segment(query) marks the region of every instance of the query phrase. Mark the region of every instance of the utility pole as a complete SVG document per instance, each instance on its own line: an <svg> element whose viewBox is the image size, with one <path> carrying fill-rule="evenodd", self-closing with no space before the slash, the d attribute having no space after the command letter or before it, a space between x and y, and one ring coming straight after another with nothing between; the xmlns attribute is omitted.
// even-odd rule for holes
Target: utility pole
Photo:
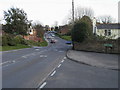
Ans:
<svg viewBox="0 0 120 90"><path fill-rule="evenodd" d="M74 26L74 0L72 0L72 14L73 24L73 28ZM73 46L72 49L74 50L75 49L74 46L73 35L72 36L72 42Z"/></svg>
<svg viewBox="0 0 120 90"><path fill-rule="evenodd" d="M73 25L74 23L74 0L72 0L72 13Z"/></svg>

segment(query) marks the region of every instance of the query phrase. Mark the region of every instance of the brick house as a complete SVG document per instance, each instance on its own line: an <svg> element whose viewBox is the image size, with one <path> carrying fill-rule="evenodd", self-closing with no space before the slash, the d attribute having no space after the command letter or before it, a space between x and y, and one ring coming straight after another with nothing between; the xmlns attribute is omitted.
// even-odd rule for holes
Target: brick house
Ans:
<svg viewBox="0 0 120 90"><path fill-rule="evenodd" d="M31 26L28 30L27 34L28 32L28 35L23 37L25 38L23 39L30 40L38 42L41 42L43 40L41 38L37 37L37 32L35 28L34 30Z"/></svg>
<svg viewBox="0 0 120 90"><path fill-rule="evenodd" d="M59 26L59 32L57 33L60 33L62 35L67 34L70 30L69 26L67 25L63 25L65 26Z"/></svg>

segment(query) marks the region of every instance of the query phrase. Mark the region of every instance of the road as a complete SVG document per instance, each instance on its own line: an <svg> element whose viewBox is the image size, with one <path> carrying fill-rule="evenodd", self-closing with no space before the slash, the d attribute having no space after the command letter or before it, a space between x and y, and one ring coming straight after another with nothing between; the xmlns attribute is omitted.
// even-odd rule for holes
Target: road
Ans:
<svg viewBox="0 0 120 90"><path fill-rule="evenodd" d="M94 67L81 64L71 61L70 60L66 58L66 51L72 47L70 46L65 44L65 40L63 40L57 37L54 38L58 41L54 44L48 43L50 44L46 47L36 47L18 50L9 51L7 52L3 52L2 57L2 87L5 88L117 88L118 86L118 71L105 69L101 68Z"/></svg>

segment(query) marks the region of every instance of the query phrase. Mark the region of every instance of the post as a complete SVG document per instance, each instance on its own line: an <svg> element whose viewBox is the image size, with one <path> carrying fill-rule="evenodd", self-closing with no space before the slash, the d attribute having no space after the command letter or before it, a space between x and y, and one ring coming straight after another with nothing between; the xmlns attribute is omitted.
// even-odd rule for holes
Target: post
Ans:
<svg viewBox="0 0 120 90"><path fill-rule="evenodd" d="M72 14L73 26L74 28L74 0L72 0ZM72 39L73 48L72 46L73 51L75 49L74 46L74 41Z"/></svg>
<svg viewBox="0 0 120 90"><path fill-rule="evenodd" d="M73 24L74 22L74 0L72 0L72 14Z"/></svg>

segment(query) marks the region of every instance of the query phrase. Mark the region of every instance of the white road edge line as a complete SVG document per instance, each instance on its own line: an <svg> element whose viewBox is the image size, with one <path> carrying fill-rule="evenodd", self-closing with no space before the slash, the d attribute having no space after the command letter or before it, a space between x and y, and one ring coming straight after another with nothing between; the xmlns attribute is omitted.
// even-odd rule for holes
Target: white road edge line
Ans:
<svg viewBox="0 0 120 90"><path fill-rule="evenodd" d="M55 75L56 71L52 71L54 72L50 75L52 76Z"/></svg>
<svg viewBox="0 0 120 90"><path fill-rule="evenodd" d="M42 88L48 83L46 82L44 82L39 88L41 89Z"/></svg>
<svg viewBox="0 0 120 90"><path fill-rule="evenodd" d="M9 63L11 61L5 61L7 62L0 63L0 65L2 65L6 63Z"/></svg>
<svg viewBox="0 0 120 90"><path fill-rule="evenodd" d="M59 63L58 68L60 68L61 64L60 65Z"/></svg>

